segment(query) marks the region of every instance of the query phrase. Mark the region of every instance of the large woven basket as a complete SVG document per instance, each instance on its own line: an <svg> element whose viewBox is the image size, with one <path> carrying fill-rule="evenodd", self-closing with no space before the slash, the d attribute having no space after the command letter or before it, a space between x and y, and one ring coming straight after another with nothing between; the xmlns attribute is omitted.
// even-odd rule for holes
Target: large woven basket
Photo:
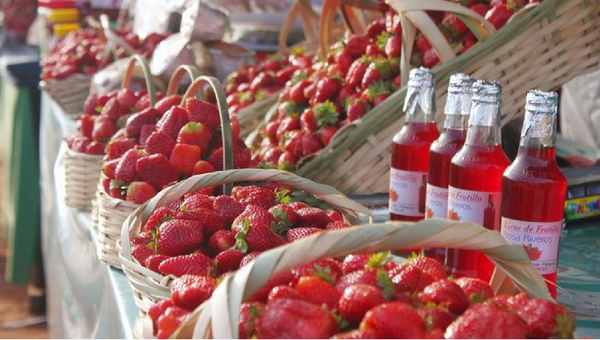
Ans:
<svg viewBox="0 0 600 340"><path fill-rule="evenodd" d="M438 108L443 108L446 100L447 85L450 75L459 72L467 73L475 78L497 80L503 85L502 122L506 122L517 116L525 101L526 91L535 88L549 90L556 89L576 76L597 69L600 61L600 34L598 34L600 2L591 0L546 0L538 5L528 8L514 17L512 21L485 40L462 55L445 61L440 54L442 64L433 69L436 75L436 102ZM404 86L359 121L340 131L331 143L313 159L302 166L297 172L301 176L334 186L344 193L367 194L388 192L388 187L392 137L404 124L402 107L406 91ZM403 13L419 13L415 8L421 6L421 10L430 10L430 1L387 0L391 5L402 10L406 7L411 7ZM438 123L442 123L443 115L438 114ZM403 32L408 30L403 24ZM403 41L413 40L403 37ZM408 51L409 46L402 46Z"/></svg>
<svg viewBox="0 0 600 340"><path fill-rule="evenodd" d="M119 250L119 258L122 268L134 290L135 301L140 311L145 313L148 309L159 301L170 297L170 283L174 277L161 275L142 266L131 256L130 240L138 235L143 225L154 210L184 196L185 194L199 189L228 183L245 182L272 182L284 184L313 195L321 200L330 204L342 214L348 223L357 224L362 222L358 214L372 215L370 211L361 205L349 199L334 188L308 180L288 172L276 170L244 169L217 172L194 176L166 189L136 210L123 224L121 239L117 246Z"/></svg>
<svg viewBox="0 0 600 340"><path fill-rule="evenodd" d="M95 197L95 193L101 172L103 161L103 155L91 155L73 151L68 148L66 148L62 164L65 178L65 204L70 207L77 208L84 211L90 211L92 208L92 201Z"/></svg>
<svg viewBox="0 0 600 340"><path fill-rule="evenodd" d="M532 265L527 255L521 246L510 246L499 233L468 222L456 222L438 219L431 219L415 223L399 222L367 225L351 228L326 232L311 236L294 243L277 248L261 254L252 262L235 273L227 275L217 288L210 299L193 312L174 335L179 338L237 338L240 304L266 283L269 278L276 274L293 267L306 264L320 258L337 257L353 253L372 252L403 248L449 247L463 249L472 249L484 252L488 257L500 270L496 270L490 283L496 293L515 293L515 286L530 296L552 300L542 277Z"/></svg>

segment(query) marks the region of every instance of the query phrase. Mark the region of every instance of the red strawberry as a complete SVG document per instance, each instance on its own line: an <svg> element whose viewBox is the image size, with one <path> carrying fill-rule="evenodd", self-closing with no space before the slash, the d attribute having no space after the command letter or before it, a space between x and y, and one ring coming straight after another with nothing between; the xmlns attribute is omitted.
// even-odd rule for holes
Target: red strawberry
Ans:
<svg viewBox="0 0 600 340"><path fill-rule="evenodd" d="M107 117L103 116L100 116L96 118L94 126L92 133L92 140L104 142L108 142L111 137L115 134L116 128L114 122Z"/></svg>
<svg viewBox="0 0 600 340"><path fill-rule="evenodd" d="M143 227L143 231L149 232L158 228L163 223L169 220L173 219L173 212L169 208L165 207L160 207L153 212L146 222Z"/></svg>
<svg viewBox="0 0 600 340"><path fill-rule="evenodd" d="M91 93L86 99L83 106L83 114L93 115L97 115L100 113L97 111L98 103L98 98L97 94L93 93Z"/></svg>
<svg viewBox="0 0 600 340"><path fill-rule="evenodd" d="M168 158L171 156L172 151L176 144L175 140L167 134L163 132L156 131L149 136L146 142L145 150L150 154L161 154Z"/></svg>
<svg viewBox="0 0 600 340"><path fill-rule="evenodd" d="M364 54L369 43L368 37L361 35L353 35L346 40L344 50L348 53L354 58L358 58Z"/></svg>
<svg viewBox="0 0 600 340"><path fill-rule="evenodd" d="M442 279L431 284L425 287L419 296L424 303L432 302L440 306L445 307L452 313L459 314L466 310L469 305L469 300L460 287L455 283L446 279Z"/></svg>
<svg viewBox="0 0 600 340"><path fill-rule="evenodd" d="M132 239L132 245L131 247L132 251L132 255L140 264L144 264L147 258L155 254L154 250L149 247L148 245L152 239L148 238L143 238L146 243L144 244L138 244L134 245Z"/></svg>
<svg viewBox="0 0 600 340"><path fill-rule="evenodd" d="M341 265L338 260L328 258L315 261L309 264L293 268L292 271L295 281L305 276L313 276L321 278L325 280L330 283L337 284L342 275Z"/></svg>
<svg viewBox="0 0 600 340"><path fill-rule="evenodd" d="M298 225L305 227L324 228L329 223L333 220L322 210L318 208L308 207L298 210L297 213L299 218L298 221Z"/></svg>
<svg viewBox="0 0 600 340"><path fill-rule="evenodd" d="M250 219L246 219L241 230L236 235L237 242L236 243L236 247L244 253L258 251L262 251L271 249L286 243L286 241L281 238L266 225L261 223L253 222Z"/></svg>
<svg viewBox="0 0 600 340"><path fill-rule="evenodd" d="M306 300L304 295L300 293L294 288L287 285L281 285L273 288L268 295L267 300L268 304L278 299L291 299Z"/></svg>
<svg viewBox="0 0 600 340"><path fill-rule="evenodd" d="M125 127L127 136L131 137L138 138L144 125L156 124L157 113L155 109L151 108L148 108L141 111L130 116L127 120Z"/></svg>
<svg viewBox="0 0 600 340"><path fill-rule="evenodd" d="M385 53L386 53L388 57L398 57L400 56L402 40L401 37L396 35L391 35L388 39L385 46Z"/></svg>
<svg viewBox="0 0 600 340"><path fill-rule="evenodd" d="M371 22L367 27L366 31L366 35L370 38L375 40L386 28L385 25L385 21L382 17L382 19Z"/></svg>
<svg viewBox="0 0 600 340"><path fill-rule="evenodd" d="M494 297L493 291L490 285L486 282L482 280L477 278L466 277L462 277L455 280L455 281L461 288L471 303L476 303L483 302L490 298Z"/></svg>
<svg viewBox="0 0 600 340"><path fill-rule="evenodd" d="M285 133L291 131L295 130L299 130L301 127L300 119L296 116L287 116L280 122L276 135L277 140L281 140Z"/></svg>
<svg viewBox="0 0 600 340"><path fill-rule="evenodd" d="M132 149L124 153L120 159L116 167L115 172L115 180L122 181L127 184L133 182L137 176L136 165L137 161L141 158L146 156L147 154L144 150Z"/></svg>
<svg viewBox="0 0 600 340"><path fill-rule="evenodd" d="M165 260L159 265L159 271L166 275L170 274L179 277L186 274L197 275L210 276L213 268L213 262L210 258L203 254L197 253L175 256Z"/></svg>
<svg viewBox="0 0 600 340"><path fill-rule="evenodd" d="M230 196L220 195L214 199L213 204L213 209L221 215L225 220L227 225L231 225L236 217L241 214L244 210L244 206Z"/></svg>
<svg viewBox="0 0 600 340"><path fill-rule="evenodd" d="M212 210L214 198L205 194L197 192L191 192L193 193L186 194L183 201L182 206L182 210L190 210L207 209Z"/></svg>
<svg viewBox="0 0 600 340"><path fill-rule="evenodd" d="M308 80L304 79L298 82L291 87L289 96L290 100L291 100L297 103L307 103L309 98L305 97L304 92L305 88L312 84L312 82Z"/></svg>
<svg viewBox="0 0 600 340"><path fill-rule="evenodd" d="M339 333L333 336L332 339L381 339L384 337L376 331L371 329L363 330L356 329L347 332L341 333Z"/></svg>
<svg viewBox="0 0 600 340"><path fill-rule="evenodd" d="M316 118L313 110L309 108L304 111L300 117L300 124L302 129L307 132L312 132L317 131L318 127Z"/></svg>
<svg viewBox="0 0 600 340"><path fill-rule="evenodd" d="M485 17L486 13L488 12L490 8L487 4L483 3L478 3L471 6L470 5L470 9L474 11L483 17Z"/></svg>
<svg viewBox="0 0 600 340"><path fill-rule="evenodd" d="M527 334L527 325L516 315L491 304L475 304L470 307L451 324L447 327L444 338L451 339L504 338L525 339Z"/></svg>
<svg viewBox="0 0 600 340"><path fill-rule="evenodd" d="M201 221L203 225L204 238L208 240L215 232L219 230L226 229L227 225L224 218L220 216L217 212L211 210L205 209L200 208L192 211L181 211L176 213L177 218L186 218L185 215L189 215L191 219Z"/></svg>
<svg viewBox="0 0 600 340"><path fill-rule="evenodd" d="M116 159L112 160L103 162L102 173L110 179L114 179L115 177L115 171L117 166L120 159Z"/></svg>
<svg viewBox="0 0 600 340"><path fill-rule="evenodd" d="M123 112L130 112L132 108L134 108L135 104L137 101L137 99L135 95L131 90L127 88L122 88L124 89L119 90L116 97L118 101L119 105Z"/></svg>
<svg viewBox="0 0 600 340"><path fill-rule="evenodd" d="M424 322L415 309L406 303L398 302L389 302L378 306L368 311L362 321L359 329L363 330L372 329L378 332L384 338L400 339L409 338L424 338Z"/></svg>
<svg viewBox="0 0 600 340"><path fill-rule="evenodd" d="M144 156L137 160L135 167L137 173L141 179L149 183L158 190L161 190L164 186L176 181L179 179L177 171L163 154L153 154L155 155Z"/></svg>
<svg viewBox="0 0 600 340"><path fill-rule="evenodd" d="M573 338L573 333L575 329L574 322L574 318L567 308L554 302L541 299L530 299L524 307L517 310L518 314L527 324L527 338Z"/></svg>
<svg viewBox="0 0 600 340"><path fill-rule="evenodd" d="M500 4L493 7L486 13L485 17L496 29L500 29L508 20L512 15L512 11L504 4Z"/></svg>
<svg viewBox="0 0 600 340"><path fill-rule="evenodd" d="M207 161L200 160L194 165L193 174L194 175L208 173L216 171L216 170L212 164Z"/></svg>
<svg viewBox="0 0 600 340"><path fill-rule="evenodd" d="M442 22L442 28L452 39L457 40L468 31L467 26L455 15L448 13L446 13Z"/></svg>
<svg viewBox="0 0 600 340"><path fill-rule="evenodd" d="M136 145L136 140L129 138L126 139L112 140L107 144L106 152L107 150L107 156L109 160L114 160L121 157L124 153L131 149Z"/></svg>
<svg viewBox="0 0 600 340"><path fill-rule="evenodd" d="M360 84L361 88L366 89L372 84L382 79L383 75L381 71L377 68L375 63L371 63L367 68Z"/></svg>
<svg viewBox="0 0 600 340"><path fill-rule="evenodd" d="M368 66L362 59L358 59L353 62L345 78L346 84L348 86L354 87L359 86L363 78Z"/></svg>
<svg viewBox="0 0 600 340"><path fill-rule="evenodd" d="M262 313L264 311L265 305L264 303L256 302L243 302L240 308L239 320L238 327L239 339L251 339L255 334L255 324L256 320Z"/></svg>
<svg viewBox="0 0 600 340"><path fill-rule="evenodd" d="M307 228L299 227L301 228L296 228L288 230L286 233L286 238L289 242L293 242L305 237L309 236L315 233L323 231L322 229L318 228Z"/></svg>
<svg viewBox="0 0 600 340"><path fill-rule="evenodd" d="M144 263L144 266L149 269L156 272L160 272L158 268L161 263L168 258L170 257L165 255L159 254L155 254L157 255L152 255L147 258Z"/></svg>
<svg viewBox="0 0 600 340"><path fill-rule="evenodd" d="M173 302L171 299L167 299L159 302L148 309L148 314L152 320L154 324L155 327L157 327L157 323L160 316L161 316L165 313L166 309L172 306L174 306Z"/></svg>
<svg viewBox="0 0 600 340"><path fill-rule="evenodd" d="M203 227L203 222L187 220L173 219L163 223L158 230L156 245L156 248L159 253L164 255L173 256L185 254L200 246L204 240L202 231Z"/></svg>
<svg viewBox="0 0 600 340"><path fill-rule="evenodd" d="M380 270L373 268L368 269L360 270L346 274L340 278L340 281L336 284L336 288L339 292L343 292L348 286L355 284L365 284L370 285L379 289L383 288L379 285L378 274ZM380 276L383 274L379 274Z"/></svg>
<svg viewBox="0 0 600 340"><path fill-rule="evenodd" d="M347 228L352 227L351 225L343 221L334 221L329 223L328 223L325 228L327 230L335 230Z"/></svg>
<svg viewBox="0 0 600 340"><path fill-rule="evenodd" d="M213 277L194 275L184 275L173 280L171 284L171 298L175 305L189 310L193 310L205 301L210 298L217 285L216 281Z"/></svg>
<svg viewBox="0 0 600 340"><path fill-rule="evenodd" d="M288 205L284 204L280 204L274 206L269 209L269 212L276 218L279 223L284 228L290 228L297 224L298 216L295 210Z"/></svg>
<svg viewBox="0 0 600 340"><path fill-rule="evenodd" d="M365 269L367 265L372 254L350 254L345 257L342 266L342 270L344 274L348 274L360 270Z"/></svg>
<svg viewBox="0 0 600 340"><path fill-rule="evenodd" d="M221 124L220 120L220 116L218 108L213 104L208 103L194 98L190 98L186 100L185 106L188 112L188 116L190 121L199 122L203 124L209 131L213 131L218 128Z"/></svg>
<svg viewBox="0 0 600 340"><path fill-rule="evenodd" d="M201 146L203 154L208 148L208 146L212 138L212 134L202 123L194 122L189 122L181 129L177 138L177 143L182 143L196 145Z"/></svg>
<svg viewBox="0 0 600 340"><path fill-rule="evenodd" d="M424 306L417 308L417 311L422 318L425 322L426 330L429 331L436 328L443 331L454 321L455 317L446 309L439 307Z"/></svg>
<svg viewBox="0 0 600 340"><path fill-rule="evenodd" d="M380 290L370 285L356 284L347 287L339 300L338 309L342 317L343 317L351 323L356 324L360 323L364 316L370 309L386 302L387 301Z"/></svg>
<svg viewBox="0 0 600 340"><path fill-rule="evenodd" d="M350 103L347 108L347 112L348 122L352 122L361 118L367 113L367 108L365 104L362 100L355 100Z"/></svg>
<svg viewBox="0 0 600 340"><path fill-rule="evenodd" d="M246 206L249 205L256 205L261 207L265 209L269 209L276 204L276 195L274 191L264 188L256 186L236 186L232 191L232 196L242 204Z"/></svg>
<svg viewBox="0 0 600 340"><path fill-rule="evenodd" d="M339 80L332 78L323 78L317 83L316 92L314 99L316 103L320 103L324 102L328 100L335 100L342 86Z"/></svg>
<svg viewBox="0 0 600 340"><path fill-rule="evenodd" d="M103 107L101 113L101 115L108 118L114 122L116 122L123 113L125 113L123 109L121 107L119 103L117 98L116 97L108 100L108 102Z"/></svg>
<svg viewBox="0 0 600 340"><path fill-rule="evenodd" d="M240 268L248 264L252 261L258 256L259 256L261 252L259 251L255 251L257 252L252 252L247 254L242 260L240 264ZM256 302L256 299L255 300Z"/></svg>
<svg viewBox="0 0 600 340"><path fill-rule="evenodd" d="M142 127L139 138L139 145L140 145L145 148L148 139L155 130L156 129L155 124L147 124Z"/></svg>
<svg viewBox="0 0 600 340"><path fill-rule="evenodd" d="M181 144L176 144L172 151L170 158L170 161L174 168L181 174L188 176L192 176L195 164L200 160L202 154L202 150L199 146L195 145L186 144L180 143Z"/></svg>
<svg viewBox="0 0 600 340"><path fill-rule="evenodd" d="M326 213L334 222L337 221L343 221L343 219L342 215L338 212L334 210L330 210L326 211Z"/></svg>
<svg viewBox="0 0 600 340"><path fill-rule="evenodd" d="M330 142L333 137L337 132L338 128L332 125L327 125L323 127L322 127L319 132L319 137L325 146L327 146Z"/></svg>
<svg viewBox="0 0 600 340"><path fill-rule="evenodd" d="M225 251L235 246L235 232L228 230L217 230L210 238L208 244L208 248L211 254L211 255L215 256L220 253Z"/></svg>
<svg viewBox="0 0 600 340"><path fill-rule="evenodd" d="M250 89L253 93L257 93L258 91L259 90L267 87L273 85L274 81L273 73L271 72L259 72L259 74L251 81L250 85Z"/></svg>
<svg viewBox="0 0 600 340"><path fill-rule="evenodd" d="M267 306L256 322L256 335L260 338L278 339L289 338L328 338L337 333L338 327L336 322L332 315L327 311L309 302L295 299L278 299L267 305Z"/></svg>
<svg viewBox="0 0 600 340"><path fill-rule="evenodd" d="M168 339L183 322L189 313L189 310L176 306L171 306L166 309L164 314L160 316L157 323L157 327L158 331L156 335L157 339Z"/></svg>
<svg viewBox="0 0 600 340"><path fill-rule="evenodd" d="M305 156L315 153L322 149L323 147L322 141L313 133L305 133L302 137L302 154Z"/></svg>
<svg viewBox="0 0 600 340"><path fill-rule="evenodd" d="M96 117L96 115L88 114L81 114L78 118L77 123L78 127L78 131L84 136L90 139L92 138L92 134Z"/></svg>
<svg viewBox="0 0 600 340"><path fill-rule="evenodd" d="M150 98L149 94L145 93L146 94L141 95L135 105L135 109L139 111L143 110L149 107L150 107Z"/></svg>
<svg viewBox="0 0 600 340"><path fill-rule="evenodd" d="M149 184L145 182L136 182L134 181L129 184L126 195L126 200L138 204L142 204L149 200L157 194L157 191Z"/></svg>
<svg viewBox="0 0 600 340"><path fill-rule="evenodd" d="M400 266L393 270L394 274L395 274L392 278L395 288L398 293L402 293L406 292L408 293L421 292L426 287L435 281L432 276L424 272L419 268L409 264L405 266Z"/></svg>
<svg viewBox="0 0 600 340"><path fill-rule="evenodd" d="M432 47L423 54L423 66L428 67L426 68L431 68L439 63L439 58L435 49L435 48Z"/></svg>
<svg viewBox="0 0 600 340"><path fill-rule="evenodd" d="M428 40L424 35L420 34L419 34L415 42L417 49L423 54L432 47Z"/></svg>
<svg viewBox="0 0 600 340"><path fill-rule="evenodd" d="M447 277L444 268L442 264L436 260L432 258L421 256L417 256L417 257L410 259L409 262L412 265L417 267L432 276L434 280L444 279Z"/></svg>
<svg viewBox="0 0 600 340"><path fill-rule="evenodd" d="M184 109L178 106L175 106L165 113L161 118L156 124L157 130L158 132L162 132L167 135L171 137L173 140L177 139L179 133L182 127L186 125L190 120L188 117L188 112Z"/></svg>
<svg viewBox="0 0 600 340"><path fill-rule="evenodd" d="M350 54L348 51L342 51L337 55L336 59L336 63L339 67L341 71L341 76L344 77L347 73L354 60L354 59Z"/></svg>
<svg viewBox="0 0 600 340"><path fill-rule="evenodd" d="M85 153L87 154L94 155L104 155L106 144L101 142L96 142L94 141L89 144L85 149Z"/></svg>
<svg viewBox="0 0 600 340"><path fill-rule="evenodd" d="M244 256L240 250L234 249L228 249L218 254L214 259L216 270L217 276L228 272L237 270L239 267L239 265Z"/></svg>
<svg viewBox="0 0 600 340"><path fill-rule="evenodd" d="M171 95L157 101L155 107L156 111L159 116L162 116L169 110L173 107L180 104L181 102L181 97L178 95Z"/></svg>
<svg viewBox="0 0 600 340"><path fill-rule="evenodd" d="M318 306L325 306L330 310L337 308L341 294L329 283L320 278L313 276L304 276L306 277L301 277L295 285L295 289L308 301L313 303Z"/></svg>

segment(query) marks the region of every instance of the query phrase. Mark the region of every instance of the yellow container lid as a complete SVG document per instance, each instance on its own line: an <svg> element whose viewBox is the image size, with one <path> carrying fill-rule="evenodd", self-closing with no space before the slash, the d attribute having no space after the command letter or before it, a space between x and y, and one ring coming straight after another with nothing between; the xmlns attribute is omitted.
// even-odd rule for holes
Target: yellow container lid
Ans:
<svg viewBox="0 0 600 340"><path fill-rule="evenodd" d="M48 22L53 24L60 23L74 23L79 21L79 13L77 9L71 8L69 9L55 9L50 11L47 18Z"/></svg>
<svg viewBox="0 0 600 340"><path fill-rule="evenodd" d="M53 32L55 37L62 37L66 36L69 32L76 30L80 28L80 25L77 23L67 23L63 24L57 24L53 26Z"/></svg>

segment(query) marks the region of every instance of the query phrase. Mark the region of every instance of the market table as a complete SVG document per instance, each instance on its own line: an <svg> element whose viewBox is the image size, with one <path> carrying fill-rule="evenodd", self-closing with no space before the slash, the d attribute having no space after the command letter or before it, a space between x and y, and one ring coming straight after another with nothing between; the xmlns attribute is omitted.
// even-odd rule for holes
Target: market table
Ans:
<svg viewBox="0 0 600 340"><path fill-rule="evenodd" d="M138 313L133 297L133 292L123 272L108 267L100 263L96 255L97 242L90 221L90 214L65 206L62 188L65 179L60 170L64 148L61 136L75 131L75 122L66 116L57 105L46 95L42 95L40 144L42 191L42 245L47 279L48 317L51 336L61 338L133 338L132 329ZM578 336L600 338L600 221L572 226L565 230L561 241L558 280L558 300L569 307L577 316ZM374 209L378 221L387 220L387 209Z"/></svg>

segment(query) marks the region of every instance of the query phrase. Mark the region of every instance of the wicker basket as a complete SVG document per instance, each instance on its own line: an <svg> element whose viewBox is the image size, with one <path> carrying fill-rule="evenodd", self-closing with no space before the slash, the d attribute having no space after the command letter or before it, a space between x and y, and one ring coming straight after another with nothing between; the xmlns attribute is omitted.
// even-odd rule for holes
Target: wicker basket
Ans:
<svg viewBox="0 0 600 340"><path fill-rule="evenodd" d="M159 301L170 297L170 282L174 277L161 275L144 267L132 258L129 242L133 238L138 235L143 225L155 209L165 205L172 201L182 197L187 193L203 188L222 184L249 181L267 181L285 184L311 194L338 209L349 223L356 224L363 222L358 216L359 212L367 215L371 215L370 211L359 204L350 200L332 187L318 184L288 172L276 170L241 169L210 173L191 177L163 191L158 195L143 205L132 214L128 218L123 224L121 239L117 244L119 251L119 259L123 269L134 291L136 304L141 312L147 312L148 309Z"/></svg>
<svg viewBox="0 0 600 340"><path fill-rule="evenodd" d="M600 61L600 36L597 28L600 24L600 2L591 0L547 0L519 14L508 24L485 40L462 55L450 59L433 69L436 75L436 97L437 107L442 108L445 103L449 76L458 72L468 73L475 78L499 80L503 85L502 120L503 124L520 114L520 109L524 104L526 92L533 88L548 90L555 89L576 76L597 69ZM344 193L367 194L388 192L388 187L392 137L404 124L402 107L406 91L404 86L355 124L348 125L335 136L332 143L297 171L299 175L334 186ZM387 0L394 7L409 3L414 7L427 1L413 2L402 0ZM438 114L438 122L442 123L443 115Z"/></svg>
<svg viewBox="0 0 600 340"><path fill-rule="evenodd" d="M515 286L530 296L552 300L542 277L532 265L522 246L510 246L500 234L469 222L462 223L438 219L431 219L416 223L400 222L367 225L317 234L288 245L277 248L261 254L252 262L235 273L226 276L217 288L210 299L193 312L175 334L176 338L237 338L240 304L266 283L270 277L292 267L303 265L320 258L341 256L352 253L381 251L402 248L448 247L464 249L474 249L484 252L500 270L496 270L490 283L496 293L515 293Z"/></svg>
<svg viewBox="0 0 600 340"><path fill-rule="evenodd" d="M92 208L92 201L95 197L95 193L101 172L103 161L103 155L91 155L73 151L68 148L66 148L62 164L65 178L65 204L71 207L80 209L84 211L90 211Z"/></svg>
<svg viewBox="0 0 600 340"><path fill-rule="evenodd" d="M81 111L84 103L90 93L90 84L92 76L90 75L77 74L64 80L56 80L40 81L40 88L49 95L67 115L74 117Z"/></svg>

